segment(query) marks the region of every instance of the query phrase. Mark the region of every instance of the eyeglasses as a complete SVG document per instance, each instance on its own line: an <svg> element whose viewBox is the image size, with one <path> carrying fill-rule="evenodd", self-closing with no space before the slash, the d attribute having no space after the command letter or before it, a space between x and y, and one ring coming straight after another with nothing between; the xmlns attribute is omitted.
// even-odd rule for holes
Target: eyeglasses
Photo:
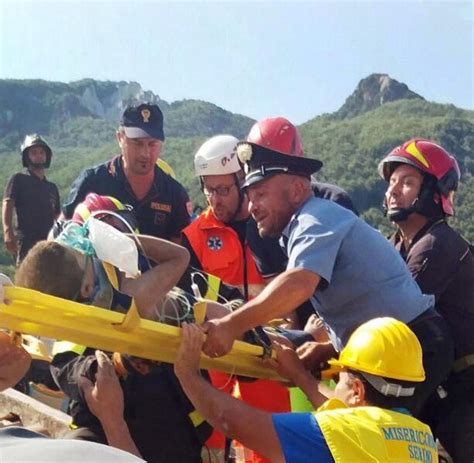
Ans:
<svg viewBox="0 0 474 463"><path fill-rule="evenodd" d="M229 195L231 189L235 186L236 186L235 183L229 186L222 186L215 188L207 187L203 187L203 191L204 195L208 198L215 194L219 196L225 197Z"/></svg>

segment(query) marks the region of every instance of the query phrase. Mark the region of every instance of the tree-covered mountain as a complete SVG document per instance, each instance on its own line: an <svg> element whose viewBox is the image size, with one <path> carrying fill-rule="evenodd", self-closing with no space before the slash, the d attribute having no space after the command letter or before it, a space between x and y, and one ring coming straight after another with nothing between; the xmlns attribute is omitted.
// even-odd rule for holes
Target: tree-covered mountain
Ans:
<svg viewBox="0 0 474 463"><path fill-rule="evenodd" d="M126 106L133 103L147 102L156 103L160 106L164 114L166 136L184 138L200 136L210 136L220 133L232 133L240 137L244 137L253 123L253 119L240 115L235 115L211 103L195 100L187 100L168 103L150 91L144 91L137 82L105 82L86 79L68 84L38 80L0 80L0 150L11 150L17 146L25 134L35 132L43 134L57 146L99 146L110 141Z"/></svg>
<svg viewBox="0 0 474 463"><path fill-rule="evenodd" d="M129 101L156 101L163 108L167 139L161 156L174 168L179 179L188 189L195 203L203 205L204 201L193 173L193 155L198 147L207 137L220 133L229 133L243 139L254 121L250 118L233 114L213 104L195 100L186 100L168 103L150 92L144 92L139 84L122 82L100 82L89 79L69 84L39 81L0 80L0 154L3 166L0 172L0 184L5 185L7 178L20 168L19 143L25 133L36 131L45 134L54 151L52 167L47 177L56 182L64 199L73 180L83 168L99 163L119 152L113 136L120 114ZM337 112L316 117L300 126L306 155L320 159L325 163L318 177L339 185L348 190L363 217L387 234L391 227L382 214L381 205L386 185L377 173L377 164L389 150L411 137L418 136L430 138L440 143L457 157L463 176L456 200L456 216L452 222L469 240L474 241L474 111L463 110L454 106L429 102L400 83L382 74L374 74L361 80L354 92ZM4 252L0 257L0 264L9 262Z"/></svg>
<svg viewBox="0 0 474 463"><path fill-rule="evenodd" d="M433 139L455 155L460 165L462 176L456 200L456 216L453 222L472 242L474 238L474 204L473 200L474 184L474 112L460 109L453 106L427 102L422 99L405 99L384 104L375 109L352 118L339 119L336 115L324 115L307 122L300 127L305 148L306 155L320 159L325 163L319 177L336 183L349 191L354 201L365 219L387 232L388 224L381 213L381 205L386 187L385 183L377 174L377 165L388 151L412 137L418 136Z"/></svg>

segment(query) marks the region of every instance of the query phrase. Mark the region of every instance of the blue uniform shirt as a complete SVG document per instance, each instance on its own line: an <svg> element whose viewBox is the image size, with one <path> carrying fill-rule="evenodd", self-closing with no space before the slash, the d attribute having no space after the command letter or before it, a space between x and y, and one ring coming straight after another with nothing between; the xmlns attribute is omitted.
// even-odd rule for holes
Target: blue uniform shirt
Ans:
<svg viewBox="0 0 474 463"><path fill-rule="evenodd" d="M312 299L313 305L328 327L334 347L338 350L342 348L355 328L374 317L389 316L407 323L434 305L434 297L422 294L400 255L380 233L352 213L331 201L319 198L311 197L294 215L284 230L282 238L289 259L287 269L302 268L318 274L322 279Z"/></svg>
<svg viewBox="0 0 474 463"><path fill-rule="evenodd" d="M287 257L280 247L278 238L273 238L267 237L263 238L259 236L257 225L254 219L250 218L247 223L246 237L253 254L258 270L264 278L268 278L273 277L285 270L287 262ZM335 185L313 181L312 188L315 196L333 201L358 215L358 213L350 197L346 191Z"/></svg>

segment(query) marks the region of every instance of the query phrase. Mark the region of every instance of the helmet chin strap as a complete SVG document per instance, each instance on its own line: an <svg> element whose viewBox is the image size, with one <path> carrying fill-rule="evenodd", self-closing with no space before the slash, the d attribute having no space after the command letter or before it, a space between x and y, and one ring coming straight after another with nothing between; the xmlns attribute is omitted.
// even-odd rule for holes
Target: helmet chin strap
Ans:
<svg viewBox="0 0 474 463"><path fill-rule="evenodd" d="M390 221L395 223L405 221L411 214L415 212L424 216L430 219L431 218L438 217L440 213L439 209L439 205L436 204L433 198L436 191L435 187L436 183L436 179L430 175L425 175L418 196L408 208L388 208L387 206L386 199L384 199L383 207L384 213Z"/></svg>
<svg viewBox="0 0 474 463"><path fill-rule="evenodd" d="M416 209L412 206L408 208L394 208L390 209L384 208L385 214L390 221L395 223L405 221L412 213L416 212Z"/></svg>
<svg viewBox="0 0 474 463"><path fill-rule="evenodd" d="M232 217L229 221L229 223L233 222L240 213L242 210L244 199L244 193L240 187L240 182L238 177L237 174L234 174L235 178L235 184L238 189L239 201L238 206L235 212Z"/></svg>
<svg viewBox="0 0 474 463"><path fill-rule="evenodd" d="M387 208L387 199L384 199L383 204L383 210L384 214L390 221L395 223L405 221L411 214L415 212L419 212L419 198L418 196L408 208Z"/></svg>

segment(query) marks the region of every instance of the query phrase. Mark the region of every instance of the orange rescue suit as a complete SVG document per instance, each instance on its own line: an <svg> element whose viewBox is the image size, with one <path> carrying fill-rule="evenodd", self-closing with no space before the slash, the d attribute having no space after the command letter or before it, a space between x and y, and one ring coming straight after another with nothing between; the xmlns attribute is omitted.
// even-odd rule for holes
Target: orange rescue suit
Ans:
<svg viewBox="0 0 474 463"><path fill-rule="evenodd" d="M246 293L245 288L246 284L249 299L254 297L264 288L264 281L257 269L251 250L247 244L243 248L238 235L236 231L216 218L210 206L194 221L183 230L204 271L218 277L226 284L238 287L242 294ZM210 372L213 384L220 389L228 391L235 386L234 394L240 397L243 401L263 410L275 413L289 412L291 409L288 389L276 382L267 380L258 380L250 383L240 382L236 385L225 374L216 372ZM246 451L245 462L261 463L269 461L254 453ZM207 444L212 447L224 447L224 436L216 436L216 431Z"/></svg>

